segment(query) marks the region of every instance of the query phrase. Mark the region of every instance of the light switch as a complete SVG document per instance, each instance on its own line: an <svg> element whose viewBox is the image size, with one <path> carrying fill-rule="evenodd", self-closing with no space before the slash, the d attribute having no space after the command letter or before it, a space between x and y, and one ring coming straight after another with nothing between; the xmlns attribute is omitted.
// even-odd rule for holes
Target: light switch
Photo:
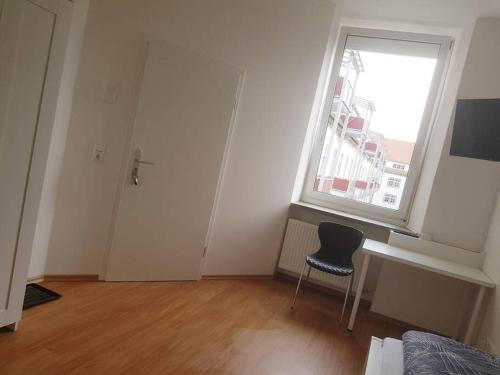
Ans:
<svg viewBox="0 0 500 375"><path fill-rule="evenodd" d="M92 160L99 161L100 161L104 158L105 150L105 145L99 144L95 144L94 147L93 151Z"/></svg>
<svg viewBox="0 0 500 375"><path fill-rule="evenodd" d="M104 102L108 104L112 104L116 103L117 100L120 92L121 86L120 82L116 81L110 81L108 82L107 82L104 88L103 99Z"/></svg>

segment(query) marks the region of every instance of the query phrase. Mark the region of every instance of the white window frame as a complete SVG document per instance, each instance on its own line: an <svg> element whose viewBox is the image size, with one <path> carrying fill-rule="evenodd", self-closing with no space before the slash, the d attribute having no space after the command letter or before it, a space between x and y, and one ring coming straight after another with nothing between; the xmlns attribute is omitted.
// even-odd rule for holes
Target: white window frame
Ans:
<svg viewBox="0 0 500 375"><path fill-rule="evenodd" d="M346 212L364 217L398 225L403 225L407 222L412 201L424 158L424 154L434 119L445 76L445 69L448 64L453 41L452 37L447 36L404 32L388 30L347 27L341 27L329 80L327 93L320 122L319 122L308 166L301 197L302 201L327 208ZM433 78L430 87L411 161L411 167L406 178L405 185L398 210L368 204L351 199L320 192L314 190L314 184L319 165L330 112L332 105L336 81L340 71L346 43L349 36L355 36L379 39L387 39L436 44L440 46Z"/></svg>

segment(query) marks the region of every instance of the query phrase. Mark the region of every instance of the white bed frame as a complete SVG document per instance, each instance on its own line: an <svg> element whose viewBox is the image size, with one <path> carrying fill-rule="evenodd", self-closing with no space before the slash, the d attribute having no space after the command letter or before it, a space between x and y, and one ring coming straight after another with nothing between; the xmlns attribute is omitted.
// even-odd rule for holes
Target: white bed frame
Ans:
<svg viewBox="0 0 500 375"><path fill-rule="evenodd" d="M404 368L403 367L403 354L402 341L397 339L389 338L381 339L376 337L372 337L364 373L366 375L403 375Z"/></svg>

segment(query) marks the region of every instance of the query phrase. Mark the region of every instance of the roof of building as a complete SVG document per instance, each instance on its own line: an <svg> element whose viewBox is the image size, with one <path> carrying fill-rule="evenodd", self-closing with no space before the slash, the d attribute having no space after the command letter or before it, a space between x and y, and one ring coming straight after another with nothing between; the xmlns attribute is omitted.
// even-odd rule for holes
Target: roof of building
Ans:
<svg viewBox="0 0 500 375"><path fill-rule="evenodd" d="M400 140L390 139L384 138L383 141L386 147L387 153L387 160L389 161L396 162L409 165L411 160L415 144L411 142L402 141Z"/></svg>

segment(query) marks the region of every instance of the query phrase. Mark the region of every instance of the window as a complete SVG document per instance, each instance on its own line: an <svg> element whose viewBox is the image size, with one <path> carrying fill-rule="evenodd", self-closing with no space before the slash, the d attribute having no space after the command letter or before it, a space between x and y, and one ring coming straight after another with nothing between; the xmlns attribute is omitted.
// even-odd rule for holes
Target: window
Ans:
<svg viewBox="0 0 500 375"><path fill-rule="evenodd" d="M389 177L387 181L387 185L388 187L399 188L401 184L401 178Z"/></svg>
<svg viewBox="0 0 500 375"><path fill-rule="evenodd" d="M301 200L330 208L339 209L377 219L398 223L406 220L413 190L423 157L424 143L428 135L433 111L451 41L448 37L378 30L347 28L341 30L339 45L343 47L336 51L325 109L313 150ZM400 189L397 200L383 191L382 183L385 176L387 180L387 186ZM399 176L389 178L388 173Z"/></svg>
<svg viewBox="0 0 500 375"><path fill-rule="evenodd" d="M397 163L393 163L392 166L392 168L401 170L405 170L405 165Z"/></svg>
<svg viewBox="0 0 500 375"><path fill-rule="evenodd" d="M383 202L386 203L393 205L396 203L397 197L396 195L390 194L385 193L384 195Z"/></svg>

